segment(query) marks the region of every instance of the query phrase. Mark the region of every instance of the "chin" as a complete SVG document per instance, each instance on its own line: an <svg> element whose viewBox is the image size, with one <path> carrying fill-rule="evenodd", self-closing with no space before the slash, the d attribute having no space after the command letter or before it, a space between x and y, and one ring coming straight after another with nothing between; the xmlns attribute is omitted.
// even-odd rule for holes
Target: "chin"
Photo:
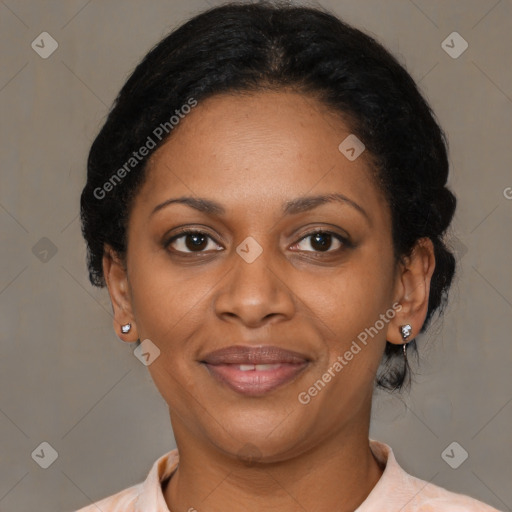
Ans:
<svg viewBox="0 0 512 512"><path fill-rule="evenodd" d="M286 460L306 450L304 443L306 436L305 421L294 424L284 421L287 416L282 414L273 418L266 413L250 422L242 421L239 417L228 424L227 419L224 424L225 430L220 426L217 430L218 436L213 437L214 433L209 425L208 434L213 445L220 451L230 457L238 459L253 466L259 462L271 463ZM303 425L300 430L296 425Z"/></svg>

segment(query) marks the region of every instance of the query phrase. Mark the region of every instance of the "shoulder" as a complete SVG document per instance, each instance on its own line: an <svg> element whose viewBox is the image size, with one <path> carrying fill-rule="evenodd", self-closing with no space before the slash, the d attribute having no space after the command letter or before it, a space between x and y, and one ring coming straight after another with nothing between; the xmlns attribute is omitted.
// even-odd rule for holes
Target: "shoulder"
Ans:
<svg viewBox="0 0 512 512"><path fill-rule="evenodd" d="M498 510L486 504L467 495L453 492L444 488L412 476L407 475L411 488L417 492L412 499L410 505L407 511L414 512L499 512Z"/></svg>
<svg viewBox="0 0 512 512"><path fill-rule="evenodd" d="M128 511L133 512L151 512L163 510L167 510L162 492L162 482L170 477L177 467L179 460L179 455L177 449L173 449L159 457L153 464L145 480L139 483L92 504L73 512L124 512Z"/></svg>
<svg viewBox="0 0 512 512"><path fill-rule="evenodd" d="M100 510L103 512L124 512L127 510L131 510L133 506L136 502L140 494L141 484L137 484L108 497L80 509L74 512L97 512Z"/></svg>
<svg viewBox="0 0 512 512"><path fill-rule="evenodd" d="M370 439L370 447L376 458L384 469L381 478L357 512L395 512L399 510L403 512L499 512L498 510L467 495L457 493L408 474L398 463L390 446L384 443Z"/></svg>

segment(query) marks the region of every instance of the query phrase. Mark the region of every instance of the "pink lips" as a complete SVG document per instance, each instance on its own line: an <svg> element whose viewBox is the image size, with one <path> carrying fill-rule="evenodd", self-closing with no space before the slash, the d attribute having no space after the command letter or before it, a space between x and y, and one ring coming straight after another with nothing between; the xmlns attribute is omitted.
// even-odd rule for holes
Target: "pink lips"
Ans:
<svg viewBox="0 0 512 512"><path fill-rule="evenodd" d="M236 392L252 396L258 396L268 392L294 379L308 365L308 358L296 352L286 350L273 346L260 346L256 347L244 346L232 346L207 354L202 360L212 376L224 383Z"/></svg>

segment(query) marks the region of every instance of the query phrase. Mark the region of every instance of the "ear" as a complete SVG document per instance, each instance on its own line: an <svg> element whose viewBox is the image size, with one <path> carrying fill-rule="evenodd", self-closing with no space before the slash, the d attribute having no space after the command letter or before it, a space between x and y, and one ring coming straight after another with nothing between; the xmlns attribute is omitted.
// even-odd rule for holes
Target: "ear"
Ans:
<svg viewBox="0 0 512 512"><path fill-rule="evenodd" d="M138 340L137 329L132 309L130 289L125 264L113 249L106 244L102 261L103 271L110 297L114 313L113 321L114 329L118 337L123 341L130 342L134 342ZM121 332L121 325L131 324L131 328L128 333Z"/></svg>
<svg viewBox="0 0 512 512"><path fill-rule="evenodd" d="M397 307L395 316L388 324L386 340L394 344L402 344L407 341L403 340L400 330L401 325L410 324L412 328L408 339L411 340L417 336L423 325L427 314L430 291L431 278L435 268L435 257L433 243L429 238L421 238L416 243L409 257L405 257L399 264L395 288L395 303L399 303L401 308Z"/></svg>

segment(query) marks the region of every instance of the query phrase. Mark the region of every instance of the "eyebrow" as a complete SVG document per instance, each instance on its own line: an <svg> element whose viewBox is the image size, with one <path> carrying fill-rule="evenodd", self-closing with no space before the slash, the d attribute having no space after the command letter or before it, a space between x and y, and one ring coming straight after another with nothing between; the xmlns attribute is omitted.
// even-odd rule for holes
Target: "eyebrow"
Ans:
<svg viewBox="0 0 512 512"><path fill-rule="evenodd" d="M365 217L369 221L371 221L366 211L358 204L349 198L341 194L330 194L302 197L285 202L282 209L284 215L291 215L300 213L311 210L323 204L334 202L340 202L351 206ZM175 203L184 204L201 212L213 215L224 215L226 212L225 208L219 203L205 198L187 197L181 197L167 200L156 206L151 213L151 215L168 206Z"/></svg>

